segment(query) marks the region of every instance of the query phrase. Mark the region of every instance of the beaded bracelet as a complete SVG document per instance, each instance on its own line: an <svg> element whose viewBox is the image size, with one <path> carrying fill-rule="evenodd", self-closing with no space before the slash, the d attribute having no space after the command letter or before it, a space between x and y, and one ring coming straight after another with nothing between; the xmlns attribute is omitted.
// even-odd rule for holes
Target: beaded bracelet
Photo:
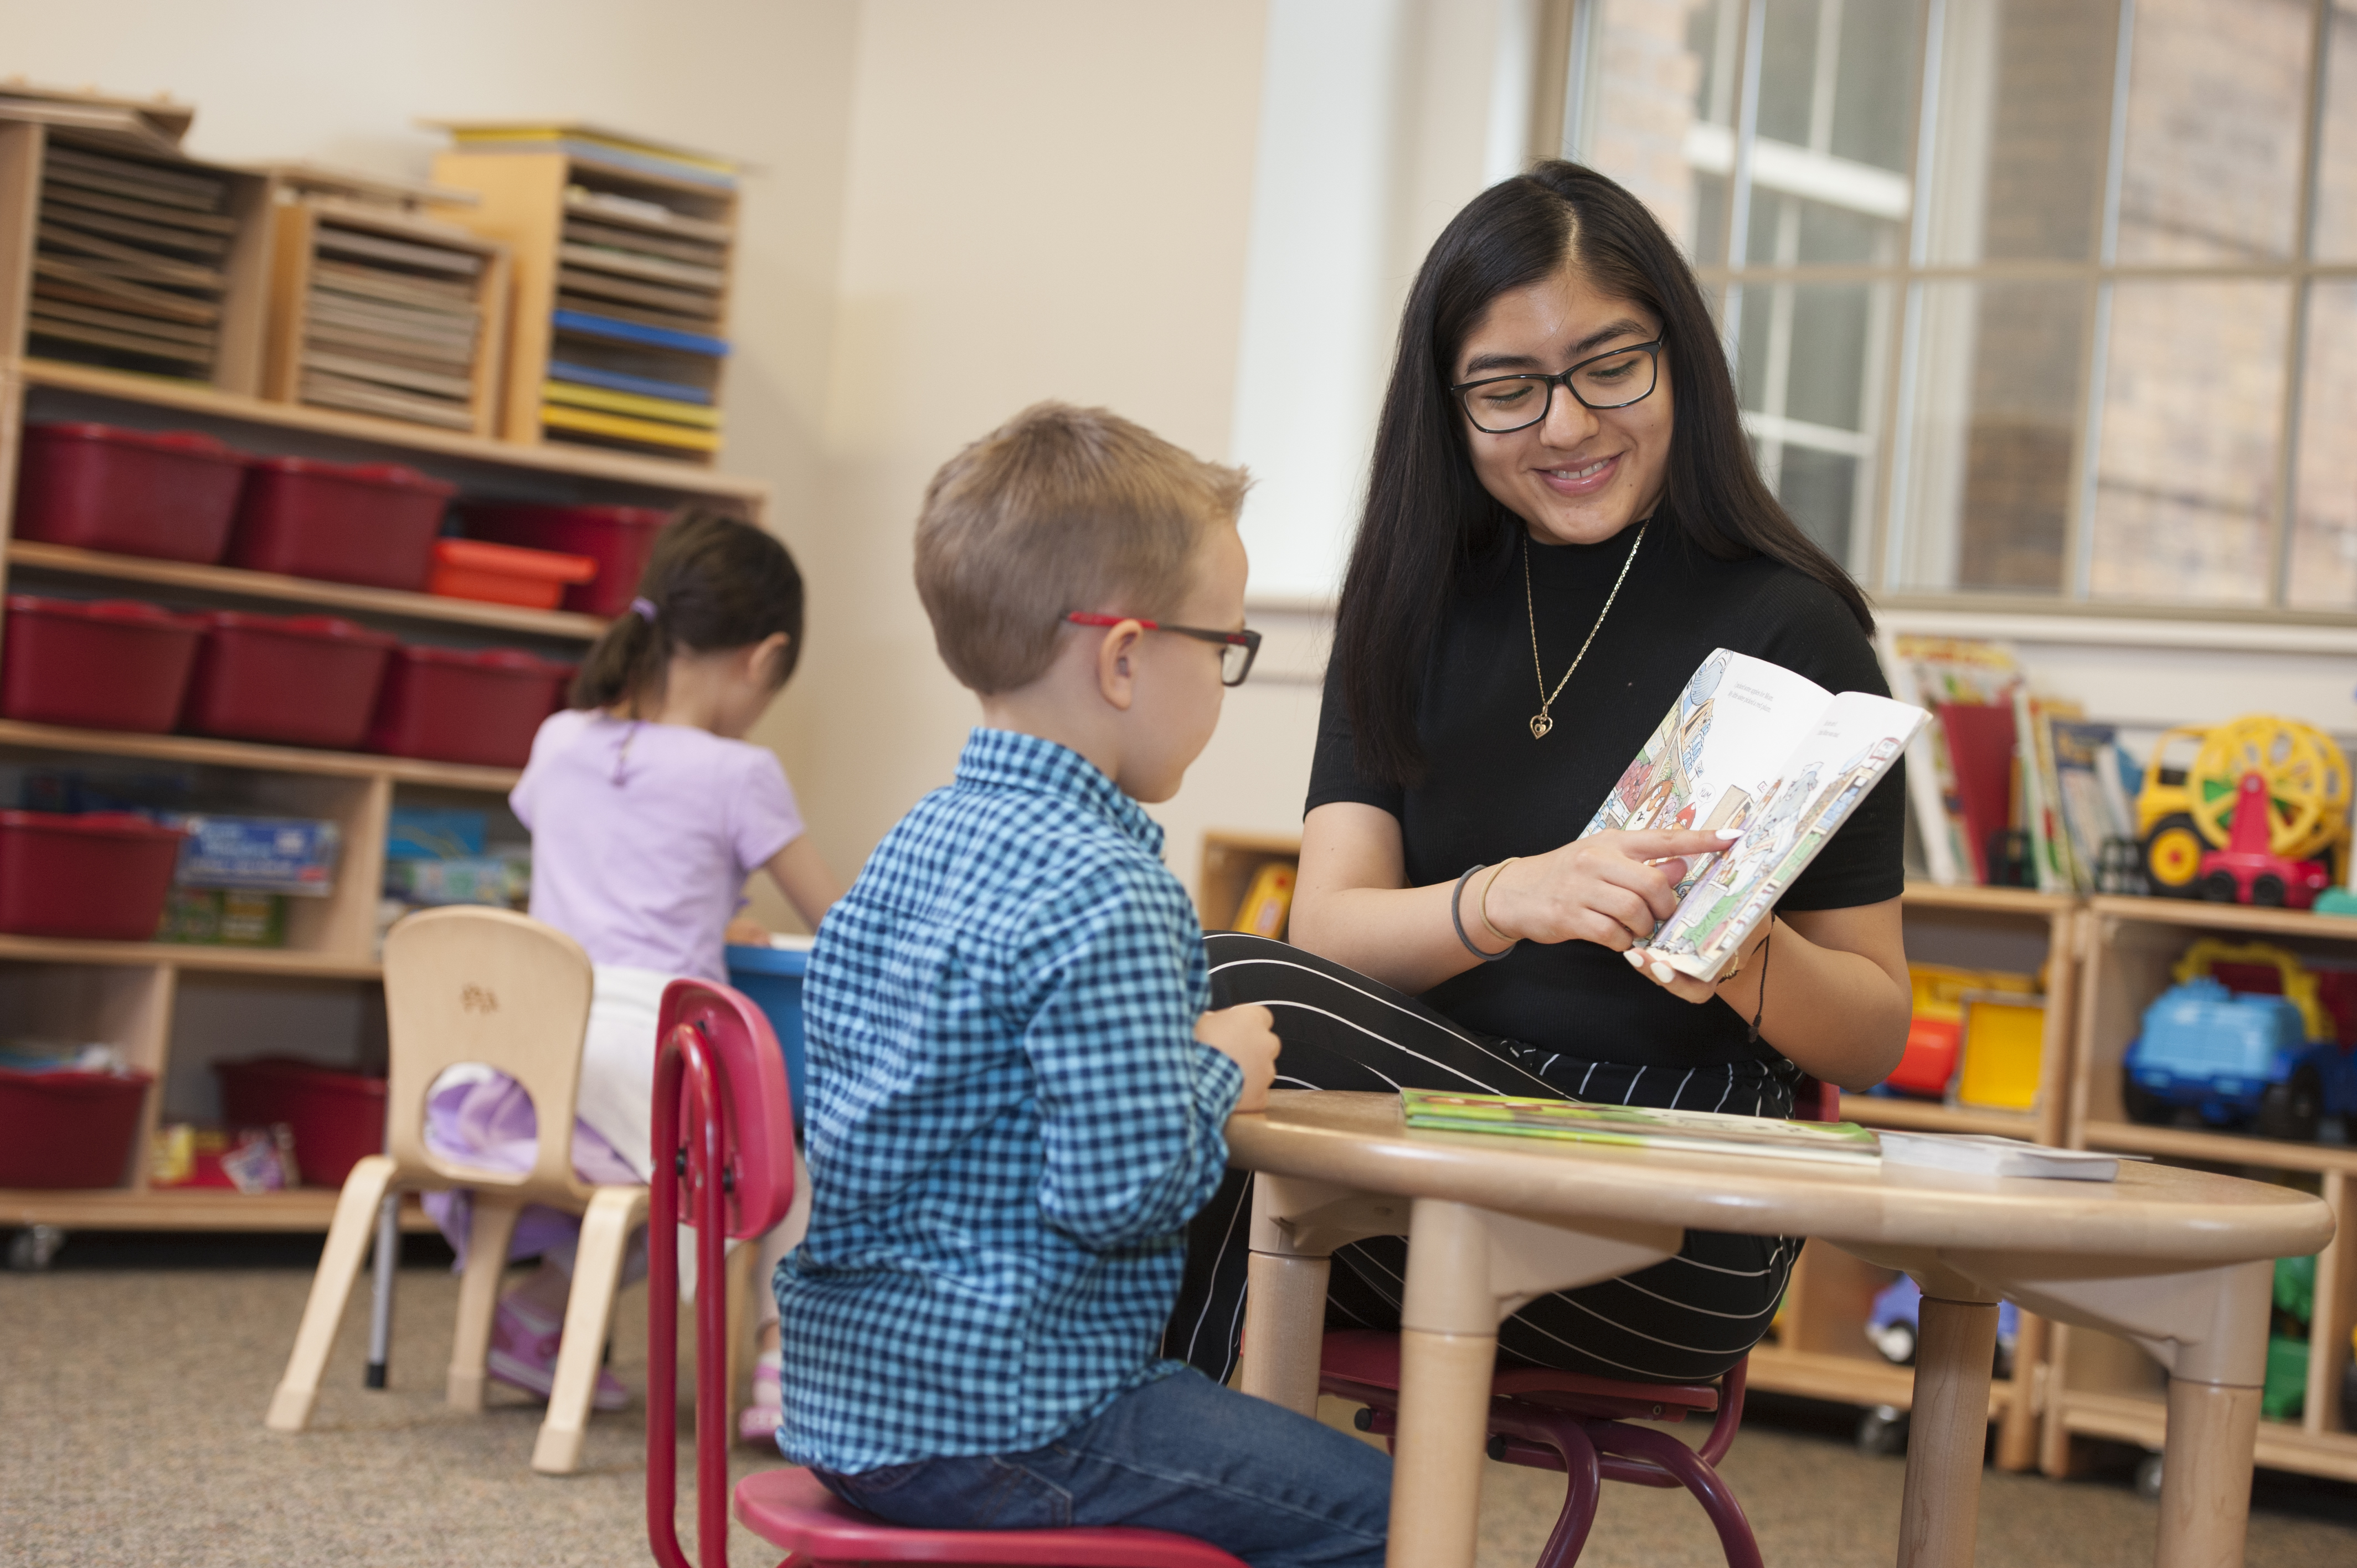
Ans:
<svg viewBox="0 0 2357 1568"><path fill-rule="evenodd" d="M1476 946L1469 937L1462 922L1459 906L1465 886L1472 875L1485 868L1483 865L1478 864L1466 870L1457 881L1452 894L1451 908L1452 923L1458 940L1467 950L1484 962L1498 961L1510 954L1517 944L1511 941L1508 947L1496 952L1486 952Z"/></svg>

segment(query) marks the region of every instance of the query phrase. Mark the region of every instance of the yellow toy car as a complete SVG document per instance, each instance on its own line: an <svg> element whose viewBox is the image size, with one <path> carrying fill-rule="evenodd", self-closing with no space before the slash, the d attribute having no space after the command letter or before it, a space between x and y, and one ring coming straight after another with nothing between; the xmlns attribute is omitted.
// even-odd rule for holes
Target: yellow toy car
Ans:
<svg viewBox="0 0 2357 1568"><path fill-rule="evenodd" d="M2253 775L2265 781L2268 855L2288 862L2324 858L2331 881L2345 877L2350 834L2351 775L2346 758L2331 737L2298 720L2254 714L2212 727L2179 726L2163 733L2154 747L2136 801L2137 835L2145 876L2151 894L2189 898L2205 897L2205 861L2216 872L2221 853L2228 850L2243 779ZM2235 897L2234 877L2209 895ZM2182 758L2187 746L2194 749L2190 761Z"/></svg>

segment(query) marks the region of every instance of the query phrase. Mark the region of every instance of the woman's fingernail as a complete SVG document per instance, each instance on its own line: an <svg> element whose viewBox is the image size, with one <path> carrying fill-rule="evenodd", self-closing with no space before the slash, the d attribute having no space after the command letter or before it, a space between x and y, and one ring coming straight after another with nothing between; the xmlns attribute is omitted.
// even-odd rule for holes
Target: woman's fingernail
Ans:
<svg viewBox="0 0 2357 1568"><path fill-rule="evenodd" d="M1655 961L1651 965L1650 972L1652 977L1658 982L1667 984L1674 977L1674 972L1666 962Z"/></svg>
<svg viewBox="0 0 2357 1568"><path fill-rule="evenodd" d="M1632 948L1624 951L1624 956L1631 966L1641 971L1644 967L1646 961L1641 949Z"/></svg>
<svg viewBox="0 0 2357 1568"><path fill-rule="evenodd" d="M1740 838L1746 830L1739 828L1724 828L1717 831L1717 836L1724 841L1730 841Z"/></svg>

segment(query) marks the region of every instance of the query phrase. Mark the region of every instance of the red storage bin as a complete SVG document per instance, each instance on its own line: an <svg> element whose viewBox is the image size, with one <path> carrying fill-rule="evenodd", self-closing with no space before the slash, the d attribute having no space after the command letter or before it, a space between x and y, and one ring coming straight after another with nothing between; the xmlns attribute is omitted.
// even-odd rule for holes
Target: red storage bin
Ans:
<svg viewBox="0 0 2357 1568"><path fill-rule="evenodd" d="M25 429L14 531L17 538L81 548L214 564L223 556L247 459L217 439L193 433L153 433L88 423L31 424Z"/></svg>
<svg viewBox="0 0 2357 1568"><path fill-rule="evenodd" d="M147 941L156 936L178 857L184 833L129 813L109 812L80 815L0 810L0 933L102 940Z"/></svg>
<svg viewBox="0 0 2357 1568"><path fill-rule="evenodd" d="M271 618L237 612L218 612L209 617L209 628L197 657L182 727L207 735L350 750L365 737L393 638L332 617Z"/></svg>
<svg viewBox="0 0 2357 1568"><path fill-rule="evenodd" d="M27 722L148 733L168 732L178 716L205 623L201 618L174 615L156 606L134 601L81 602L19 595L6 598L5 628L0 628L0 715Z"/></svg>
<svg viewBox="0 0 2357 1568"><path fill-rule="evenodd" d="M336 465L296 457L253 459L244 482L230 550L229 564L246 569L408 591L423 591L433 569L433 548L446 505L457 488L399 465Z"/></svg>
<svg viewBox="0 0 2357 1568"><path fill-rule="evenodd" d="M563 506L503 504L465 506L463 513L469 534L498 542L576 554L592 559L597 565L595 577L565 591L563 608L602 617L617 616L628 608L661 528L670 521L673 514L661 509L619 506Z"/></svg>
<svg viewBox="0 0 2357 1568"><path fill-rule="evenodd" d="M435 565L429 591L436 595L544 609L555 608L568 584L584 583L597 573L597 563L587 557L468 540L443 539L434 545Z"/></svg>
<svg viewBox="0 0 2357 1568"><path fill-rule="evenodd" d="M402 646L393 650L367 744L369 749L391 755L443 761L520 768L527 761L537 727L549 714L573 668L513 650L461 650L436 647Z"/></svg>
<svg viewBox="0 0 2357 1568"><path fill-rule="evenodd" d="M118 1074L64 1071L32 1073L0 1069L0 1189L111 1187L122 1181L140 1124L144 1096L153 1079L147 1072Z"/></svg>
<svg viewBox="0 0 2357 1568"><path fill-rule="evenodd" d="M263 1126L282 1122L291 1130L302 1186L340 1187L354 1165L362 1157L384 1152L388 1082L384 1078L330 1069L292 1058L267 1057L242 1061L214 1064L221 1081L224 1122L232 1127Z"/></svg>

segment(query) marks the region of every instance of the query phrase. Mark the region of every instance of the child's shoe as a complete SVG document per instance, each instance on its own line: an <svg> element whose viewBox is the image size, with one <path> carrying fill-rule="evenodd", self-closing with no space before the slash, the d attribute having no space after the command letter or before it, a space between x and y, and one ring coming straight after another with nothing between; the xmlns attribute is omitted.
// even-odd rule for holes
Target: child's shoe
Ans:
<svg viewBox="0 0 2357 1568"><path fill-rule="evenodd" d="M486 1365L489 1377L526 1391L544 1401L550 1397L562 1329L561 1323L550 1321L511 1295L500 1299L496 1313ZM626 1408L630 1398L625 1386L601 1367L593 1395L592 1407L599 1411L617 1411Z"/></svg>
<svg viewBox="0 0 2357 1568"><path fill-rule="evenodd" d="M782 1420L781 1382L781 1354L774 1350L759 1354L755 1364L750 1402L739 1412L738 1437L743 1443L774 1447L778 1430Z"/></svg>

